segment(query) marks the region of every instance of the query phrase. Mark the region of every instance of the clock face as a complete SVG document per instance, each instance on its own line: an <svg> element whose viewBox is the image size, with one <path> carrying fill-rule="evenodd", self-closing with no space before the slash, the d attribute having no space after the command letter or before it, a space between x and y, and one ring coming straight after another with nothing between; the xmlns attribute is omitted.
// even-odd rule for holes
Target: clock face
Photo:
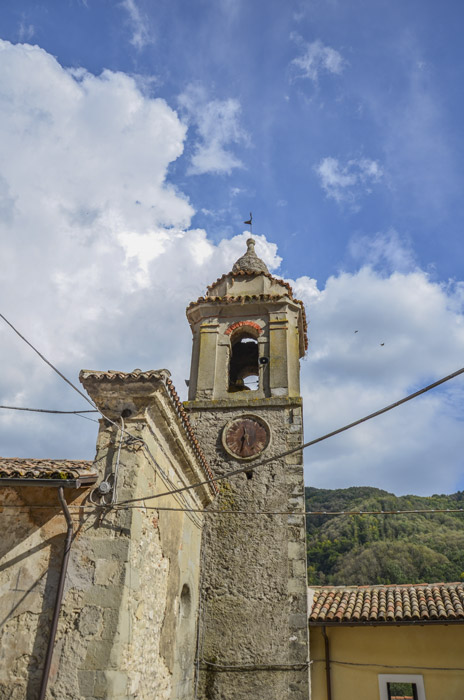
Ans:
<svg viewBox="0 0 464 700"><path fill-rule="evenodd" d="M248 415L234 419L227 424L224 429L222 438L223 444L227 452L237 458L246 459L250 459L257 456L269 445L270 433L269 429L265 421L255 416Z"/></svg>

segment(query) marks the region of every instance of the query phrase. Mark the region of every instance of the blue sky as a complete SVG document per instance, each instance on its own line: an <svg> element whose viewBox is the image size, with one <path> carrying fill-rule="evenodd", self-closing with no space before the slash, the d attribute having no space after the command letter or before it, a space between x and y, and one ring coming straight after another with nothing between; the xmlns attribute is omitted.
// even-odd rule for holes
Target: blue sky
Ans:
<svg viewBox="0 0 464 700"><path fill-rule="evenodd" d="M0 231L4 261L0 279L3 312L74 380L81 367L123 369L169 367L180 392L188 373L190 342L183 308L244 251L244 221L252 210L258 251L277 275L290 279L306 304L310 321L310 355L301 365L307 439L336 428L464 365L463 281L461 232L463 220L463 46L460 35L464 10L460 3L313 0L308 2L180 1L50 1L41 3L4 1L0 7ZM434 493L462 488L462 380L306 454L306 483L329 487L368 484L399 492ZM2 455L92 458L96 428L85 420L1 414L0 429ZM0 332L5 361L0 393L1 404L76 408L81 402L3 327Z"/></svg>

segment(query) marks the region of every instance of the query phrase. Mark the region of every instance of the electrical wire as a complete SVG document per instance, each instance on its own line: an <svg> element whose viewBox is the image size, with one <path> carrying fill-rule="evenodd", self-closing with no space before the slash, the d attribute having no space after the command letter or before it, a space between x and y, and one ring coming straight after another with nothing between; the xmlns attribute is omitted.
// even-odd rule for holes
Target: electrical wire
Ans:
<svg viewBox="0 0 464 700"><path fill-rule="evenodd" d="M97 408L93 402L77 387L68 379L48 360L44 356L44 355L37 350L15 327L4 315L0 313L0 316L21 339L38 354L41 359L48 365L69 385L78 393L95 409Z"/></svg>
<svg viewBox="0 0 464 700"><path fill-rule="evenodd" d="M22 411L36 412L54 414L78 414L95 413L99 413L98 409L87 410L83 410L67 411L59 410L19 407L8 406L4 405L0 405L0 409L4 409Z"/></svg>
<svg viewBox="0 0 464 700"><path fill-rule="evenodd" d="M307 448L341 433L389 411L419 396L464 373L464 367L409 395L400 400L351 423L315 439L262 461L255 465L250 465L230 471L225 474L186 486L159 494L153 494L143 497L122 501L113 505L118 506L157 498L168 495L172 495L229 478L245 472L253 471L261 467ZM1 312L0 316L24 342L32 348L46 364L50 366L59 376L79 394L110 423L119 428L117 424L102 413L95 403L88 398L85 394L68 379L13 326ZM125 433L129 435L132 439L140 441L148 447L143 439L133 435L124 428Z"/></svg>
<svg viewBox="0 0 464 700"><path fill-rule="evenodd" d="M117 428L119 428L118 424L114 421L106 416L96 405L91 399L87 396L74 384L59 370L29 341L25 338L5 316L0 313L0 316L23 341L50 367L70 386L92 406L104 419ZM124 432L133 439L146 443L143 439L135 436L125 429Z"/></svg>
<svg viewBox="0 0 464 700"><path fill-rule="evenodd" d="M383 515L420 515L450 513L464 513L464 509L417 509L413 510L369 511L262 511L236 510L208 510L197 508L182 508L159 506L134 505L120 506L117 505L115 510L126 510L135 509L159 511L170 511L192 513L202 513L205 515L222 515L226 514L237 515L269 515L298 516L346 516ZM7 508L18 509L41 508L57 508L56 504L2 504L0 509ZM82 510L86 509L92 512L97 508L110 508L111 504L95 503L91 506L85 505L75 505L69 504L70 509L74 508Z"/></svg>
<svg viewBox="0 0 464 700"><path fill-rule="evenodd" d="M254 471L261 467L307 448L335 436L369 420L393 409L464 373L464 367L455 372L407 396L400 400L351 423L301 445L266 459L254 465L248 464L247 466L236 469L215 477L167 492L159 494L154 494L141 498L129 499L121 502L116 505L121 505L144 500L149 500L177 493L196 488L203 485L227 479L242 473Z"/></svg>
<svg viewBox="0 0 464 700"><path fill-rule="evenodd" d="M445 671L464 671L464 667L441 667L419 666L414 665L416 664L406 665L388 665L380 663L371 663L353 662L339 661L331 658L330 663L341 665L367 667L372 667L394 669L409 669L422 670ZM313 659L311 663L326 663L326 659ZM442 623L446 624L445 619Z"/></svg>
<svg viewBox="0 0 464 700"><path fill-rule="evenodd" d="M97 409L90 410L76 411L68 411L45 409L41 409L0 405L0 409L34 412L50 414L60 414L75 415L81 418L83 418L95 423L99 422L82 414L91 413L100 413Z"/></svg>

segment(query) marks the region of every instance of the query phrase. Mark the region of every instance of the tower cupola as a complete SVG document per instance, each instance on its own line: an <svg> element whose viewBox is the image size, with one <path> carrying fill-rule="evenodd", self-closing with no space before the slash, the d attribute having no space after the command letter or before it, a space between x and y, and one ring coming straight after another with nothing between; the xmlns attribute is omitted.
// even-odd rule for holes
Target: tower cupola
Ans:
<svg viewBox="0 0 464 700"><path fill-rule="evenodd" d="M269 271L265 263L257 256L254 248L255 244L255 240L251 238L247 240L247 252L237 260L232 269L232 273L237 273L241 271L245 271L251 273L258 273L263 272L269 274Z"/></svg>
<svg viewBox="0 0 464 700"><path fill-rule="evenodd" d="M275 397L299 396L299 360L305 353L307 345L305 311L302 302L294 298L290 284L271 275L266 265L255 252L255 242L251 237L247 242L247 251L235 263L230 271L208 287L206 294L190 304L187 309L187 315L193 334L192 364L189 385L189 401L227 400L238 402Z"/></svg>

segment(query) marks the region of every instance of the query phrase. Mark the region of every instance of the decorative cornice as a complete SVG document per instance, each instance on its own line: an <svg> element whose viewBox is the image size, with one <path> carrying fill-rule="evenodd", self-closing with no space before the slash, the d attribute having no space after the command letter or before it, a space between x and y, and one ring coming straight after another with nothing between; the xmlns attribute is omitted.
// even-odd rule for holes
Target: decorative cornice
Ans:
<svg viewBox="0 0 464 700"><path fill-rule="evenodd" d="M305 351L308 351L308 326L305 308L303 301L293 298L293 294L287 295L278 295L261 293L250 295L239 295L235 296L231 295L217 296L200 296L197 300L190 302L186 310L187 313L194 308L203 304L227 305L234 304L241 304L263 302L267 303L289 300L300 307L302 315L302 319Z"/></svg>

